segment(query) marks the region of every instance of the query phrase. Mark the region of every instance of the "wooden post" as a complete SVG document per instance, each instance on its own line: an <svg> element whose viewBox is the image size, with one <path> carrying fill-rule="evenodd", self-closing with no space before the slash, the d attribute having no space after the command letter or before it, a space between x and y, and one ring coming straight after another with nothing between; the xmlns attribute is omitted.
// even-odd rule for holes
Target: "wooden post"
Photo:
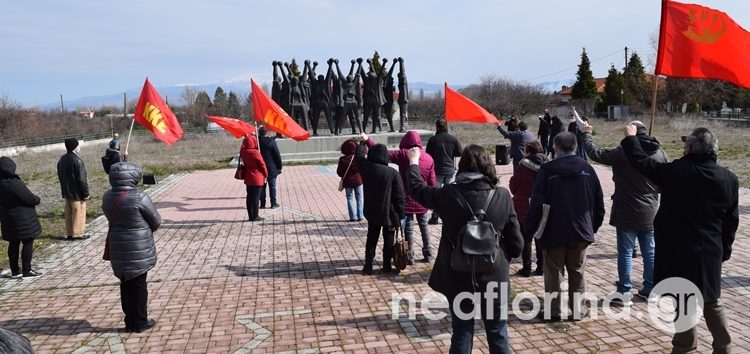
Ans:
<svg viewBox="0 0 750 354"><path fill-rule="evenodd" d="M61 95L60 93L61 110L61 114L62 112L64 115L65 111L63 97L62 93Z"/></svg>

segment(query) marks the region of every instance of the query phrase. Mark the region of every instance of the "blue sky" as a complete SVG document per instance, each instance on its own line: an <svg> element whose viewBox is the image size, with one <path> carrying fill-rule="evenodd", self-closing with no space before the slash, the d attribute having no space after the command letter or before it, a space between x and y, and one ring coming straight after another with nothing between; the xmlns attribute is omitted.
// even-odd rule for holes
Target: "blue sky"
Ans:
<svg viewBox="0 0 750 354"><path fill-rule="evenodd" d="M116 93L142 85L145 75L157 86L255 78L260 81L271 79L271 61L308 58L322 62L331 56L346 61L354 57L367 56L377 49L384 57L404 56L409 81L463 84L477 82L482 75L491 74L538 82L574 78L582 46L586 47L593 62L594 76L604 76L610 65L623 66L622 48L626 46L639 52L644 59L653 56L649 37L658 29L660 0L634 0L454 1L442 0L378 1L326 0L304 1L280 0L254 1L156 1L8 0L0 2L0 36L3 48L0 52L0 93L29 106L57 101L61 93L67 98ZM745 28L750 28L750 0L700 0L701 4L725 11Z"/></svg>

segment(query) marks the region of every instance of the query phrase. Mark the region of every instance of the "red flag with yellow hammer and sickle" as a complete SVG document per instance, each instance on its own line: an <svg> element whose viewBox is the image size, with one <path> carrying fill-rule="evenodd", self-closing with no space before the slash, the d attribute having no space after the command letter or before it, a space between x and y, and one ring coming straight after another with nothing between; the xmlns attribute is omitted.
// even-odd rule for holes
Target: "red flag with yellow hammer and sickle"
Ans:
<svg viewBox="0 0 750 354"><path fill-rule="evenodd" d="M170 145L171 145L182 137L183 131L176 117L169 107L164 102L156 90L146 78L135 112L134 119L147 129L151 131L156 138Z"/></svg>

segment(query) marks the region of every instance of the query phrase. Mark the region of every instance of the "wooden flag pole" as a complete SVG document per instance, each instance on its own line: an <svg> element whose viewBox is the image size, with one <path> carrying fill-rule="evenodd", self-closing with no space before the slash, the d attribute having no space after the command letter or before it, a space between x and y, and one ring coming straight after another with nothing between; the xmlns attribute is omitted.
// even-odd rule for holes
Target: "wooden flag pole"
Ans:
<svg viewBox="0 0 750 354"><path fill-rule="evenodd" d="M130 142L131 137L134 125L134 120L135 122L134 118L131 122L131 125L129 131L128 137L126 142L126 146L124 155L128 155L129 142Z"/></svg>
<svg viewBox="0 0 750 354"><path fill-rule="evenodd" d="M649 135L652 135L655 119L657 100L658 77L655 72L653 76L653 93L652 98L651 117L649 125Z"/></svg>

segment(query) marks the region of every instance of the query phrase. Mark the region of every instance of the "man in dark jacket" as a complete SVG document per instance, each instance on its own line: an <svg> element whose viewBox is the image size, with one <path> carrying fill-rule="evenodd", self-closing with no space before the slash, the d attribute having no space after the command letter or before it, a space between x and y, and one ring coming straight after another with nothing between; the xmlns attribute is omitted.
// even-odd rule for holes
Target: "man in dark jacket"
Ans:
<svg viewBox="0 0 750 354"><path fill-rule="evenodd" d="M681 278L694 283L701 292L704 301L703 312L707 326L713 337L713 349L715 353L729 353L731 342L722 305L718 302L721 291L721 274L722 262L729 260L739 220L738 200L739 188L738 179L733 173L717 164L718 140L707 128L696 128L685 139L683 157L670 163L659 163L650 158L638 142L636 125L628 125L621 145L626 155L635 168L660 188L662 196L660 205L654 221L654 232L656 248L654 282L658 285L660 281L673 277ZM672 341L674 352L694 352L697 347L697 328L693 328L675 334Z"/></svg>
<svg viewBox="0 0 750 354"><path fill-rule="evenodd" d="M534 140L533 134L528 131L527 124L523 121L517 124L518 129L511 131L505 129L502 124L501 120L496 127L503 137L511 141L510 153L513 163L514 171L524 156L524 149L526 144Z"/></svg>
<svg viewBox="0 0 750 354"><path fill-rule="evenodd" d="M553 159L555 154L553 146L553 140L555 136L564 130L563 123L557 115L551 117L549 143L547 149L548 153L550 153Z"/></svg>
<svg viewBox="0 0 750 354"><path fill-rule="evenodd" d="M111 166L118 162L127 161L127 155L122 155L120 152L120 145L118 139L114 139L109 142L109 146L105 152L105 154L102 159L103 168L108 175Z"/></svg>
<svg viewBox="0 0 750 354"><path fill-rule="evenodd" d="M460 143L456 137L448 133L447 123L444 119L440 119L435 122L436 130L436 134L429 139L425 150L433 159L436 178L436 187L440 188L447 184L453 183L455 171L455 158L460 157L463 150ZM434 209L428 224L438 224L439 215Z"/></svg>
<svg viewBox="0 0 750 354"><path fill-rule="evenodd" d="M41 234L41 227L36 212L35 207L40 204L40 198L32 193L25 185L16 173L16 165L10 158L3 156L0 160L0 219L2 238L9 242L8 251L11 273L11 277L15 278L22 277L34 277L42 274L30 268L33 254L33 240ZM18 265L20 244L23 244L22 263L22 269Z"/></svg>
<svg viewBox="0 0 750 354"><path fill-rule="evenodd" d="M552 118L549 113L549 109L544 109L544 116L539 116L539 120L538 137L543 149L543 153L546 155L548 152L551 128L552 128Z"/></svg>
<svg viewBox="0 0 750 354"><path fill-rule="evenodd" d="M605 213L602 188L594 169L584 160L576 155L576 135L564 131L555 137L553 144L557 158L541 166L535 180L533 193L525 223L525 231L534 233L541 225L543 213L543 204L549 205L549 211L544 230L539 240L539 245L543 250L544 262L545 303L550 300L551 307L540 313L545 321L558 321L562 319L561 306L560 282L564 270L568 271L568 306L576 321L588 315L588 310L584 303L582 296L585 291L584 271L586 262L586 250L589 244L594 242L594 235L602 224Z"/></svg>
<svg viewBox="0 0 750 354"><path fill-rule="evenodd" d="M66 240L83 239L90 237L84 234L86 221L86 203L90 198L87 180L87 174L85 166L83 162L77 155L80 150L79 141L74 138L69 138L64 141L67 153L61 157L57 165L58 178L61 186L62 196L65 200L64 214L65 216L66 236Z"/></svg>
<svg viewBox="0 0 750 354"><path fill-rule="evenodd" d="M659 202L659 189L648 179L642 176L629 162L621 146L611 149L598 148L592 136L593 126L582 127L582 138L588 157L594 161L612 167L613 178L615 186L609 224L616 228L618 257L618 279L616 292L609 295L612 303L628 306L632 304L631 287L632 256L637 240L641 247L644 265L643 276L643 288L636 293L647 299L654 285L653 280L654 245L653 222ZM637 137L640 145L649 157L659 163L667 163L667 156L656 139L648 135L645 125L637 120L631 123L638 127Z"/></svg>
<svg viewBox="0 0 750 354"><path fill-rule="evenodd" d="M258 128L259 144L260 151L267 168L268 176L266 183L260 190L260 208L265 208L266 202L266 187L269 191L271 208L277 208L280 206L277 202L276 179L282 172L282 162L279 149L275 139L267 136L267 132L266 127L262 126Z"/></svg>
<svg viewBox="0 0 750 354"><path fill-rule="evenodd" d="M147 318L147 272L156 265L157 255L153 234L161 225L161 217L148 194L139 191L136 187L142 176L140 167L127 161L112 165L109 178L112 189L103 194L102 209L109 222L109 230L107 240L112 269L116 277L120 280L121 299L126 330L132 332L141 332L154 326L156 321Z"/></svg>
<svg viewBox="0 0 750 354"><path fill-rule="evenodd" d="M364 215L368 222L368 229L365 256L365 265L361 273L368 275L372 273L372 265L381 228L383 232L384 242L383 251L383 272L392 272L391 261L394 243L395 229L400 226L400 222L405 216L405 191L398 172L389 166L388 152L385 145L377 144L370 148L365 159L366 142L362 141L358 147L355 156L355 162L362 178L364 193Z"/></svg>

